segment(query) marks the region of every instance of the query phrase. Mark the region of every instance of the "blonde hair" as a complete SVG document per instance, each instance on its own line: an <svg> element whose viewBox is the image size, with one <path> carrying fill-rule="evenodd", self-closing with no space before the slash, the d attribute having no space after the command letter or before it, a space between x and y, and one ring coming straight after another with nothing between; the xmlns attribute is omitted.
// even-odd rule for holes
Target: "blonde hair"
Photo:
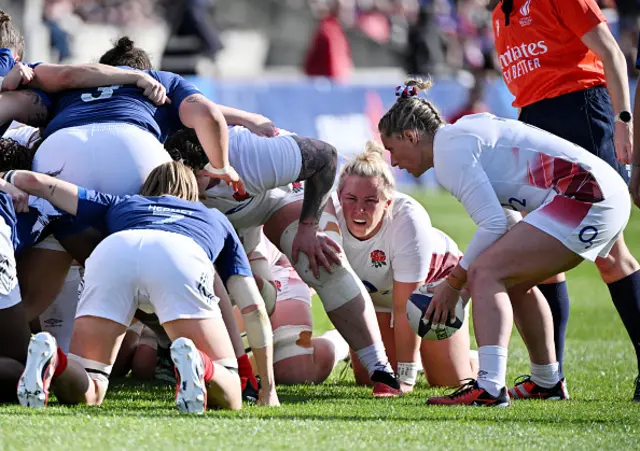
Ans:
<svg viewBox="0 0 640 451"><path fill-rule="evenodd" d="M15 56L16 56L22 61L24 57L24 51L25 43L24 38L12 21L11 16L0 9L0 47L9 49L13 51Z"/></svg>
<svg viewBox="0 0 640 451"><path fill-rule="evenodd" d="M389 136L394 133L401 133L407 130L413 130L418 133L428 134L433 135L440 126L446 123L445 119L434 105L429 101L423 98L418 97L419 91L427 91L433 84L430 79L425 81L418 79L407 79L403 86L398 87L396 94L398 98L396 102L380 120L378 124L378 130L383 134Z"/></svg>
<svg viewBox="0 0 640 451"><path fill-rule="evenodd" d="M198 185L193 171L182 163L173 161L161 165L152 170L145 181L141 189L141 196L155 196L170 195L190 201L199 201L199 194Z"/></svg>
<svg viewBox="0 0 640 451"><path fill-rule="evenodd" d="M341 168L338 185L338 192L340 193L348 176L371 177L377 177L382 183L382 191L386 201L393 198L393 194L395 190L395 180L390 167L383 157L385 150L383 146L374 141L368 141L365 147L365 151L357 155L345 165Z"/></svg>

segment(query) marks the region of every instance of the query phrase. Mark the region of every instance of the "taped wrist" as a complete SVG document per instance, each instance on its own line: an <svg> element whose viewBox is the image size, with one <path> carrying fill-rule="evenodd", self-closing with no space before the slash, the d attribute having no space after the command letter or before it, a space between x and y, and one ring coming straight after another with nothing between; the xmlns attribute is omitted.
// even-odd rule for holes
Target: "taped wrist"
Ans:
<svg viewBox="0 0 640 451"><path fill-rule="evenodd" d="M417 377L418 373L418 364L414 362L399 362L397 365L397 370L399 381L407 385L411 385L412 386L416 384Z"/></svg>

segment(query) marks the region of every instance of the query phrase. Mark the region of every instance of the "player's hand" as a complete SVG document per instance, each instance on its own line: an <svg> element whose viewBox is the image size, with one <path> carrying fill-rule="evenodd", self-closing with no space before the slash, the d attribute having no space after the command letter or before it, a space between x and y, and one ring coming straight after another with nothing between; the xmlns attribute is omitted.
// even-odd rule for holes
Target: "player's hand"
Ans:
<svg viewBox="0 0 640 451"><path fill-rule="evenodd" d="M28 212L29 208L28 205L29 195L26 193L3 179L0 179L0 191L4 192L9 195L13 202L16 213Z"/></svg>
<svg viewBox="0 0 640 451"><path fill-rule="evenodd" d="M433 288L433 296L429 306L425 314L426 318L431 318L433 314L432 325L446 325L447 319L451 322L454 322L456 318L456 306L461 293L452 288L447 282L443 282Z"/></svg>
<svg viewBox="0 0 640 451"><path fill-rule="evenodd" d="M331 274L333 264L341 265L339 254L343 251L339 245L322 232L318 231L318 225L300 223L292 247L292 256L295 264L298 262L298 256L300 251L304 252L307 256L309 260L309 267L316 278L319 278L319 263Z"/></svg>
<svg viewBox="0 0 640 451"><path fill-rule="evenodd" d="M231 186L235 193L241 196L247 195L244 184L237 173L233 167L228 166L228 174L214 174L210 172L206 171L206 167L204 170L208 174L210 178L214 179L218 179L223 181Z"/></svg>
<svg viewBox="0 0 640 451"><path fill-rule="evenodd" d="M143 95L149 99L153 103L158 106L171 103L170 99L166 95L166 88L157 80L144 72L140 72L138 80L136 84L137 87L143 90Z"/></svg>
<svg viewBox="0 0 640 451"><path fill-rule="evenodd" d="M250 130L253 134L264 137L273 137L278 135L277 129L270 119L264 116L257 114L253 114L249 116L248 121L245 127Z"/></svg>
<svg viewBox="0 0 640 451"><path fill-rule="evenodd" d="M258 405L271 406L281 406L276 392L275 386L271 388L266 387L260 388L258 400L256 404Z"/></svg>
<svg viewBox="0 0 640 451"><path fill-rule="evenodd" d="M634 167L632 171L631 180L630 179L629 189L634 202L637 207L640 208L640 167Z"/></svg>
<svg viewBox="0 0 640 451"><path fill-rule="evenodd" d="M623 164L630 164L632 160L633 150L633 127L631 123L626 123L619 121L615 121L614 132L614 142L617 160Z"/></svg>
<svg viewBox="0 0 640 451"><path fill-rule="evenodd" d="M26 65L18 62L4 78L2 84L1 91L12 91L18 89L21 85L25 85L31 82L34 77L34 73L33 69Z"/></svg>

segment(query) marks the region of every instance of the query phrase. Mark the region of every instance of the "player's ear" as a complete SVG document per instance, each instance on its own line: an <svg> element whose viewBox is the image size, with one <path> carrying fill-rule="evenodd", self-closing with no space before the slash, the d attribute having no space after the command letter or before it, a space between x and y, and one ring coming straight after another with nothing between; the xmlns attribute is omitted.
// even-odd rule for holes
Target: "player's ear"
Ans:
<svg viewBox="0 0 640 451"><path fill-rule="evenodd" d="M418 136L415 130L408 129L403 131L403 138L413 144L417 144L418 140Z"/></svg>

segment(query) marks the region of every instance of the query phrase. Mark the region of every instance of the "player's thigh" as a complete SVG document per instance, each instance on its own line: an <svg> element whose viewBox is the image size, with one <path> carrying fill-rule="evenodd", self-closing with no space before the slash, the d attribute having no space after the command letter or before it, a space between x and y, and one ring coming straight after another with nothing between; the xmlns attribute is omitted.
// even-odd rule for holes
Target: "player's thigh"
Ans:
<svg viewBox="0 0 640 451"><path fill-rule="evenodd" d="M501 281L508 287L520 284L527 283L533 286L556 274L569 270L576 266L582 261L581 257L566 247L560 240L525 222L521 221L482 253L470 267L468 278L472 295L487 280Z"/></svg>
<svg viewBox="0 0 640 451"><path fill-rule="evenodd" d="M468 325L468 320L464 326L456 333L451 337L444 340L422 340L420 350L423 366L428 383L432 386L458 386L461 380L473 377L469 351L470 347L470 339Z"/></svg>
<svg viewBox="0 0 640 451"><path fill-rule="evenodd" d="M18 278L21 286L23 300L29 321L41 314L54 300L61 290L63 286L73 258L66 252L40 248L31 248L22 253L17 263Z"/></svg>
<svg viewBox="0 0 640 451"><path fill-rule="evenodd" d="M275 311L274 312L270 319L273 330L275 330L282 326L305 326L312 327L312 314L310 304L297 299L285 299L277 302Z"/></svg>
<svg viewBox="0 0 640 451"><path fill-rule="evenodd" d="M217 317L194 319L179 319L163 323L163 326L172 342L178 338L183 337L191 339L199 350L203 351L206 354L214 361L234 360L236 359L232 344L223 320L221 316Z"/></svg>

